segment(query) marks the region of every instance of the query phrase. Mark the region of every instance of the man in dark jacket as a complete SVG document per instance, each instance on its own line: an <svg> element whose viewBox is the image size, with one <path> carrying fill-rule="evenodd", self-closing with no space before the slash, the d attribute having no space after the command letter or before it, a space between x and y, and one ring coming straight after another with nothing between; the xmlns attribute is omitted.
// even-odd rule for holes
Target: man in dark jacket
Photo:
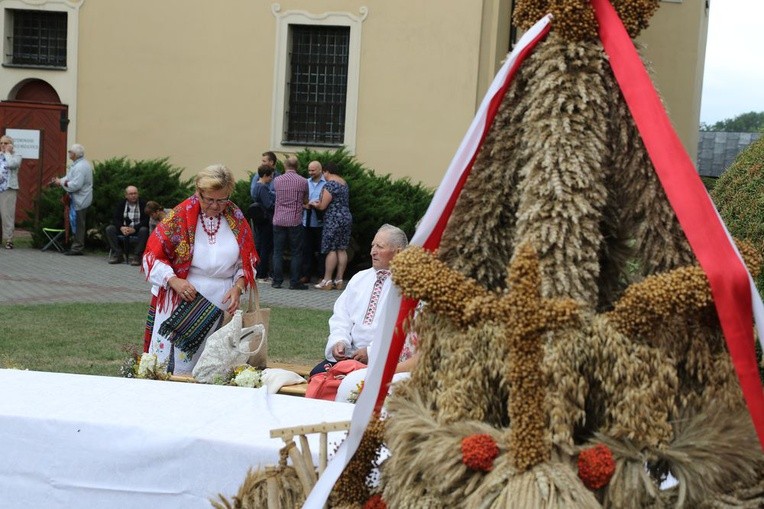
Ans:
<svg viewBox="0 0 764 509"><path fill-rule="evenodd" d="M129 264L138 267L141 263L141 259L149 234L149 216L145 213L146 201L139 198L138 189L134 186L128 186L125 190L125 199L120 201L115 208L112 224L106 226L106 235L111 251L108 263L115 264L123 262L125 254L129 256ZM125 253L123 250L132 248L131 252Z"/></svg>

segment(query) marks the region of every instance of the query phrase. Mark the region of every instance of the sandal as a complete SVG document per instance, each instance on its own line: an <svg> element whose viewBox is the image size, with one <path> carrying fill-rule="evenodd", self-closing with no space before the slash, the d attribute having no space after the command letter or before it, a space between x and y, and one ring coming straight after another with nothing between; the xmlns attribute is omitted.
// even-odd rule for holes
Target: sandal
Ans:
<svg viewBox="0 0 764 509"><path fill-rule="evenodd" d="M343 280L339 279L340 280L334 280L334 288L338 290L343 290L345 286L345 282Z"/></svg>
<svg viewBox="0 0 764 509"><path fill-rule="evenodd" d="M14 246L12 241L7 241L5 247L5 248L11 250L9 249L14 249Z"/></svg>
<svg viewBox="0 0 764 509"><path fill-rule="evenodd" d="M332 280L322 280L321 282L315 285L314 284L314 288L322 290L330 290L334 289L334 284Z"/></svg>

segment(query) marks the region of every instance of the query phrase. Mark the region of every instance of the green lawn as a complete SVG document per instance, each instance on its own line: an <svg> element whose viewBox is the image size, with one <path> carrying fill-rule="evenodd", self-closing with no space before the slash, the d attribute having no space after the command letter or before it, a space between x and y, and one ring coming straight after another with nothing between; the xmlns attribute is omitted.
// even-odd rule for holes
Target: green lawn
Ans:
<svg viewBox="0 0 764 509"><path fill-rule="evenodd" d="M112 376L119 376L120 367L129 354L129 348L142 348L147 308L145 303L117 304L80 304L2 306L4 318L0 323L0 367ZM328 328L329 311L322 311L288 308L272 308L270 321L269 360L283 362L313 365L322 359Z"/></svg>

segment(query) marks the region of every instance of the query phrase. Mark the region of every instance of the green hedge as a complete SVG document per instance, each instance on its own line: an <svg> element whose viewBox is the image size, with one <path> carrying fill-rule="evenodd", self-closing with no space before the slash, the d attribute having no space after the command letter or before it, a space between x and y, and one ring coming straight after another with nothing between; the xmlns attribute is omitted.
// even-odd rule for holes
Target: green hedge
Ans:
<svg viewBox="0 0 764 509"><path fill-rule="evenodd" d="M733 236L750 241L761 251L764 246L764 138L760 138L739 154L733 163L718 179L711 194L713 200L728 229ZM764 274L760 274L756 281L759 290L764 289Z"/></svg>
<svg viewBox="0 0 764 509"><path fill-rule="evenodd" d="M111 223L116 203L124 198L124 189L131 184L137 187L142 199L156 201L166 208L172 208L192 194L194 188L191 179L182 179L183 169L171 165L166 158L150 160L132 161L122 157L94 163L94 199L88 214L89 227L101 232ZM105 239L102 245L106 246Z"/></svg>
<svg viewBox="0 0 764 509"><path fill-rule="evenodd" d="M345 150L323 151L304 150L296 154L300 162L300 173L307 178L307 166L310 161L317 160L324 164L331 161L338 165L341 175L348 183L350 190L350 207L353 218L350 250L351 272L370 266L370 245L376 231L382 224L387 223L401 227L411 238L417 223L429 206L433 192L422 185L413 183L408 179L394 179L389 175L379 175L364 166ZM144 199L157 201L165 207L172 207L193 193L193 178L182 179L183 169L171 165L167 158L135 161L122 157L94 163L94 200L87 217L88 247L96 249L109 249L103 237L103 230L111 220L115 203L123 198L125 186L135 185ZM40 204L40 225L35 231L30 220L25 226L33 231L33 244L40 248L45 242L41 231L42 227L63 227L62 201L63 191L59 188L48 188L42 192ZM250 172L247 178L237 181L231 199L245 212L251 202L249 192L251 179L254 172Z"/></svg>
<svg viewBox="0 0 764 509"><path fill-rule="evenodd" d="M135 185L139 190L142 199L157 201L165 207L172 207L192 194L193 190L192 180L180 177L184 169L170 165L167 158L150 160L132 161L122 157L94 163L94 197L86 219L88 233L86 241L87 246L92 249L109 249L103 235L104 228L111 222L116 203L124 197L124 190L129 185ZM37 247L44 245L43 227L60 228L64 223L61 199L65 193L59 188L45 188L41 194L40 205L40 222L36 230L31 220L24 225L32 231L33 245ZM33 217L34 213L30 211L29 216Z"/></svg>
<svg viewBox="0 0 764 509"><path fill-rule="evenodd" d="M760 252L764 249L764 137L756 141L739 154L733 163L717 180L711 193L712 198L730 233L735 237L751 241ZM760 293L764 290L764 269L754 281ZM762 354L757 340L756 347L760 362ZM760 374L764 381L764 365L760 364Z"/></svg>
<svg viewBox="0 0 764 509"><path fill-rule="evenodd" d="M318 151L306 149L295 154L299 161L299 173L306 177L309 162L316 160L324 164L331 161L339 167L341 176L347 181L350 192L350 208L353 218L351 234L351 245L349 250L351 273L370 266L371 262L369 253L371 242L378 228L387 222L404 230L411 239L417 223L428 207L434 192L419 183L414 183L408 178L394 179L389 175L378 175L373 170L366 168L344 149L333 151ZM245 211L251 202L249 194L249 182L239 181L233 194L234 201Z"/></svg>

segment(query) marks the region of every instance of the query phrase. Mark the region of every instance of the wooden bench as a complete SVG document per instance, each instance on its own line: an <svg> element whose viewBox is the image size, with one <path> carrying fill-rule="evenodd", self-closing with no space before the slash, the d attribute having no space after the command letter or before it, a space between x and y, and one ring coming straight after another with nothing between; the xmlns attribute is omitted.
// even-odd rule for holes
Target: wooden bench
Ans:
<svg viewBox="0 0 764 509"><path fill-rule="evenodd" d="M296 364L272 362L267 366L270 368L278 368L294 372L307 379L312 368L311 366ZM305 383L285 386L281 388L278 392L280 394L304 397L308 387L307 380ZM168 380L180 382L190 382L194 383L197 381L191 376L171 375Z"/></svg>
<svg viewBox="0 0 764 509"><path fill-rule="evenodd" d="M268 368L276 368L283 369L294 372L307 379L312 368L312 366L288 363L270 362L268 364ZM304 397L306 393L308 385L307 381L302 384L290 385L282 387L278 392L280 394Z"/></svg>
<svg viewBox="0 0 764 509"><path fill-rule="evenodd" d="M309 376L310 372L314 367L306 365L299 364L285 363L273 362L269 362L267 367L272 368L276 368L283 369L297 373L297 374L306 378Z"/></svg>

